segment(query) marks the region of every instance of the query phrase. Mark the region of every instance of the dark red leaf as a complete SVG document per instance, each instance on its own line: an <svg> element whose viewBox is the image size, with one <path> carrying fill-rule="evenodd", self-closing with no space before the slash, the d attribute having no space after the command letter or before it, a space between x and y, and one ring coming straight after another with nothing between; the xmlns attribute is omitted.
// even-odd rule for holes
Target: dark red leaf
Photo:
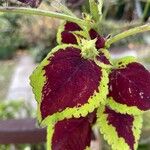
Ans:
<svg viewBox="0 0 150 150"><path fill-rule="evenodd" d="M81 31L82 30L80 26L78 24L71 22L66 22L64 26L64 29L61 29L61 34L60 32L61 36L61 41L62 43L71 44L77 44L77 40L76 37L73 32L76 31Z"/></svg>
<svg viewBox="0 0 150 150"><path fill-rule="evenodd" d="M91 29L89 32L89 34L91 38L92 39L93 39L97 38L96 45L96 47L97 49L104 48L105 44L105 39L98 34L94 29Z"/></svg>
<svg viewBox="0 0 150 150"><path fill-rule="evenodd" d="M88 120L88 118L79 118L77 119L73 118L68 120L67 119L60 121L56 124L54 134L52 140L52 149L55 150L85 150L87 146L91 146L90 145L92 134L91 125Z"/></svg>
<svg viewBox="0 0 150 150"><path fill-rule="evenodd" d="M76 37L77 36L83 37L81 36L83 35L75 34L77 35L75 36L73 32L76 31L84 31L78 24L71 22L66 22L65 26L64 24L64 29L61 29L61 42L63 43L70 44L68 43L73 44L78 44L77 41ZM105 44L105 39L98 34L94 29L91 29L89 32L89 34L92 40L96 38L97 38L96 45L96 47L97 49L104 48ZM58 38L60 38L59 35Z"/></svg>
<svg viewBox="0 0 150 150"><path fill-rule="evenodd" d="M61 36L62 40L61 42L63 43L70 44L77 44L77 40L75 36L75 35L67 31L63 31L61 34L62 38Z"/></svg>
<svg viewBox="0 0 150 150"><path fill-rule="evenodd" d="M71 22L66 22L65 27L64 25L64 30L67 31L78 31L82 30L80 26L78 24Z"/></svg>
<svg viewBox="0 0 150 150"><path fill-rule="evenodd" d="M110 78L109 89L109 97L112 97L116 103L125 104L128 106L135 106L139 109L144 111L150 109L150 72L144 68L141 64L134 62L129 64L124 68L116 69L112 70L112 71L109 77Z"/></svg>
<svg viewBox="0 0 150 150"><path fill-rule="evenodd" d="M138 146L138 139L139 141L142 125L142 115L135 116L126 114L122 114L115 111L105 106L103 106L99 108L97 114L97 122L100 130L103 135L104 133L104 139L111 145L112 149L119 150L136 150Z"/></svg>
<svg viewBox="0 0 150 150"><path fill-rule="evenodd" d="M124 141L129 145L131 150L134 150L135 138L133 134L132 128L133 126L134 117L130 115L124 114L126 115L118 113L112 110L107 107L106 108L104 113L108 115L107 118L108 124L113 126L115 128L119 138L120 137L121 137L126 140Z"/></svg>
<svg viewBox="0 0 150 150"><path fill-rule="evenodd" d="M41 110L43 120L44 118L57 112L60 112L67 108L79 107L84 104L88 102L88 100L94 93L96 90L98 93L98 88L101 78L101 68L96 65L93 61L83 59L80 54L81 51L78 49L73 47L69 47L64 50L60 50L55 53L53 57L49 59L49 63L48 65L44 67L46 80L42 91L42 95Z"/></svg>

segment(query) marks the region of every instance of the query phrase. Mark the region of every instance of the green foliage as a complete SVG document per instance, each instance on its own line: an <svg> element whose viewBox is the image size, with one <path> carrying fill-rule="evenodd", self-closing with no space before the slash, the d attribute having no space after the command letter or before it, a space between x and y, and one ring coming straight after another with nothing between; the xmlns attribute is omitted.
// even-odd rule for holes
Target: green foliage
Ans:
<svg viewBox="0 0 150 150"><path fill-rule="evenodd" d="M23 102L24 101L13 101L9 102L11 101L7 101L5 102L1 102L0 105L0 119L12 119L18 117L18 116L21 112L25 110L25 114L26 112L28 115L28 111L29 111Z"/></svg>
<svg viewBox="0 0 150 150"><path fill-rule="evenodd" d="M2 120L9 119L20 118L20 115L24 114L23 115L23 116L28 117L33 117L35 113L29 106L30 105L25 104L23 100L22 101L18 100L19 101L15 100L17 101L5 101L0 103L0 119ZM20 145L15 145L15 148L19 150L26 150L24 149L32 150L36 149L37 150L45 150L45 145L43 144L29 145L31 144L18 144ZM11 145L0 145L0 150L10 150Z"/></svg>
<svg viewBox="0 0 150 150"><path fill-rule="evenodd" d="M15 64L15 62L13 61L0 61L0 100L6 99L5 98L8 91L8 86L9 88L10 81L12 74Z"/></svg>
<svg viewBox="0 0 150 150"><path fill-rule="evenodd" d="M28 104L24 102L26 101L22 100L14 100L10 101L6 100L7 101L2 101L0 104L0 118L1 120L10 119L15 119L23 117L33 117L34 119L36 111Z"/></svg>
<svg viewBox="0 0 150 150"><path fill-rule="evenodd" d="M22 39L20 35L19 34L19 29L20 27L18 23L16 22L20 19L20 15L11 15L13 16L8 15L4 14L6 15L1 15L0 18L1 21L0 26L0 59L8 59L12 58L14 53L19 46L21 45L22 41Z"/></svg>
<svg viewBox="0 0 150 150"><path fill-rule="evenodd" d="M0 6L4 4L6 2L3 0L0 1Z"/></svg>
<svg viewBox="0 0 150 150"><path fill-rule="evenodd" d="M11 119L18 118L20 114L22 114L23 111L27 117L28 116L30 112L31 115L31 109L28 108L23 101L19 101L15 100L17 101L5 101L0 103L0 120ZM10 145L0 145L0 150L10 150ZM29 145L18 145L17 147L21 150L22 150L27 147L29 147Z"/></svg>
<svg viewBox="0 0 150 150"><path fill-rule="evenodd" d="M150 149L150 145L146 144L142 145L139 145L139 146L138 150L149 150Z"/></svg>

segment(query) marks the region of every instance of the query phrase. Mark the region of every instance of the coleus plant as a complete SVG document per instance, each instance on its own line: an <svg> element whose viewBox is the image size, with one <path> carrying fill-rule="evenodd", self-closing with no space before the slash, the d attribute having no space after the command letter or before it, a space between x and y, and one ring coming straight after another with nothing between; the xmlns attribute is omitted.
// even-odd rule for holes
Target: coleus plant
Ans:
<svg viewBox="0 0 150 150"><path fill-rule="evenodd" d="M136 150L138 146L138 142L142 126L142 114L146 111L150 109L150 72L133 57L127 57L113 60L109 52L110 45L119 40L134 34L150 30L150 26L149 24L131 29L108 39L103 37L99 32L99 28L102 18L102 1L89 0L91 14L83 14L83 19L79 19L69 11L65 14L59 14L48 11L20 8L0 8L0 11L7 12L23 13L30 14L54 17L66 20L60 27L57 34L57 39L58 45L54 48L34 71L30 78L33 90L38 106L38 120L42 126L47 126L47 150L86 150L90 149L90 145L92 132L92 126L96 124L100 131L111 146L113 150ZM29 4L30 4L30 0L26 0Z"/></svg>

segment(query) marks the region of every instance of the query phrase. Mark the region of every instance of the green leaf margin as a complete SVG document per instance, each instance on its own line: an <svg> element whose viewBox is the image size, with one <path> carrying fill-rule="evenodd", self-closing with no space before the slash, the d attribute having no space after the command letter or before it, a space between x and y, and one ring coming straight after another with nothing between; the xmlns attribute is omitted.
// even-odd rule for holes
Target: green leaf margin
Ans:
<svg viewBox="0 0 150 150"><path fill-rule="evenodd" d="M54 126L56 125L50 123L47 127L47 142L46 147L47 145L47 150L52 150L52 140L55 128L54 130Z"/></svg>
<svg viewBox="0 0 150 150"><path fill-rule="evenodd" d="M46 136L47 140L47 144L46 142L47 150L52 150L52 140L55 130L55 125L52 123L50 123L47 128L47 138ZM84 149L87 150L91 150L89 146L88 146Z"/></svg>
<svg viewBox="0 0 150 150"><path fill-rule="evenodd" d="M137 62L137 58L132 56L127 56L125 57L113 60L112 61L114 68L115 69L119 69L124 68L129 64L135 62Z"/></svg>
<svg viewBox="0 0 150 150"><path fill-rule="evenodd" d="M114 110L123 114L135 115L139 115L143 113L145 111L140 110L138 107L134 106L128 106L125 104L121 104L116 102L113 98L114 97L109 97L105 100L107 101L107 105ZM128 64L135 62L137 62L137 59L135 57L131 56L126 56L128 57L121 58L113 61L113 64L114 68L112 69L121 69L125 68Z"/></svg>
<svg viewBox="0 0 150 150"><path fill-rule="evenodd" d="M135 106L127 106L126 104L122 104L118 103L111 97L110 97L108 98L107 98L106 102L107 100L107 105L114 110L123 114L136 115L140 115L145 112L141 110L137 107Z"/></svg>
<svg viewBox="0 0 150 150"><path fill-rule="evenodd" d="M97 124L101 133L104 135L104 138L112 148L112 150L130 150L130 148L123 138L122 137L118 137L115 127L112 127L114 126L108 124L107 117L109 115L105 114L104 115L105 107L106 106L102 106L98 109L97 114ZM136 115L138 116L134 116L134 120L132 129L135 139L134 149L136 150L138 146L138 143L140 136L142 126L143 118L142 120L142 115Z"/></svg>
<svg viewBox="0 0 150 150"><path fill-rule="evenodd" d="M106 69L101 69L102 73L102 77L98 88L100 92L96 92L96 90L93 95L89 98L88 102L80 107L67 108L61 112L54 113L53 115L49 116L48 116L43 120L42 120L40 108L42 96L42 88L46 81L46 77L44 77L45 72L43 69L43 67L47 65L49 63L48 59L53 57L55 52L56 52L61 49L64 50L68 47L72 47L80 49L80 47L70 44L64 44L56 47L52 50L42 62L35 70L31 76L30 77L31 82L30 83L33 89L33 93L34 93L38 103L38 119L42 126L46 126L50 124L48 123L52 123L54 124L58 121L60 121L64 119L64 118L68 118L68 119L73 117L78 118L82 116L83 117L84 117L89 113L93 112L96 109L94 108L98 108L100 104L101 103L105 105L108 92L108 84L109 80L108 77L108 73L104 70Z"/></svg>

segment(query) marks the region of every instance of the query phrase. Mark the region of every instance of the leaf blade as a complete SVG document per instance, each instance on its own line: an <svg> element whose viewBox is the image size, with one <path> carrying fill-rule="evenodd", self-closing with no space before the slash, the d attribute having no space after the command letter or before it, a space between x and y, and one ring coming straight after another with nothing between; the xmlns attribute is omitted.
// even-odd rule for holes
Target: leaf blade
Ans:
<svg viewBox="0 0 150 150"><path fill-rule="evenodd" d="M104 135L104 138L112 148L112 150L136 150L138 145L138 139L139 141L142 125L142 117L141 115L137 116L134 116L125 114L121 114L107 107L103 106L99 108L97 113L98 121L97 121L99 128L100 132Z"/></svg>

